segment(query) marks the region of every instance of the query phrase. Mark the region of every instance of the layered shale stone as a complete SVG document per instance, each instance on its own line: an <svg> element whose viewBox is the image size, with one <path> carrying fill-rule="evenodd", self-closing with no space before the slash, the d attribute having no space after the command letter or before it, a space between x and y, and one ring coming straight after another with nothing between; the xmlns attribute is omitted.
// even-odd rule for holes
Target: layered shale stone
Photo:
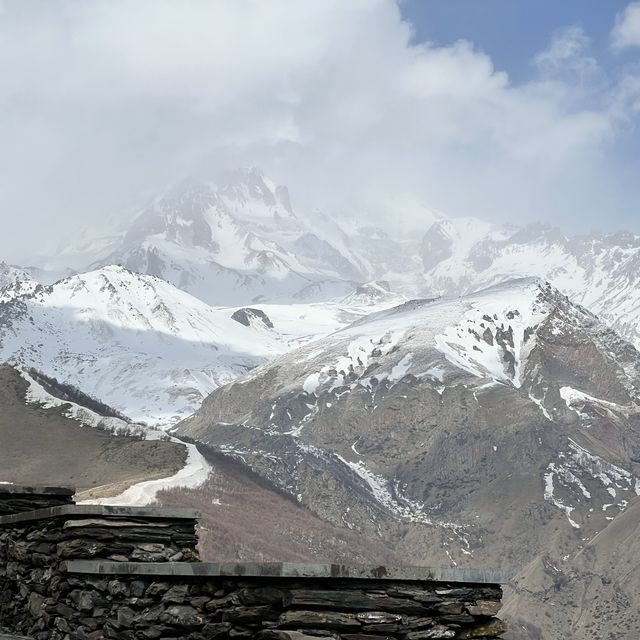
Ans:
<svg viewBox="0 0 640 640"><path fill-rule="evenodd" d="M309 627L314 628L318 627L326 629L349 629L360 628L361 624L354 615L347 614L335 611L317 611L293 610L284 612L279 618L277 626L286 627Z"/></svg>
<svg viewBox="0 0 640 640"><path fill-rule="evenodd" d="M424 640L431 638L489 638L501 636L505 625L495 617L501 603L500 574L466 570L305 564L172 562L177 555L197 560L194 514L169 510L59 505L0 517L0 630L42 640L120 640L186 638L193 640Z"/></svg>
<svg viewBox="0 0 640 640"><path fill-rule="evenodd" d="M293 607L306 606L328 607L343 610L353 610L360 611L373 610L390 611L395 613L418 614L426 612L426 608L419 602L409 599L391 597L387 594L366 593L360 590L345 593L345 591L296 590L289 592L285 599L285 605Z"/></svg>
<svg viewBox="0 0 640 640"><path fill-rule="evenodd" d="M36 510L65 505L73 504L74 489L61 487L27 487L15 485L0 485L0 516L4 515Z"/></svg>

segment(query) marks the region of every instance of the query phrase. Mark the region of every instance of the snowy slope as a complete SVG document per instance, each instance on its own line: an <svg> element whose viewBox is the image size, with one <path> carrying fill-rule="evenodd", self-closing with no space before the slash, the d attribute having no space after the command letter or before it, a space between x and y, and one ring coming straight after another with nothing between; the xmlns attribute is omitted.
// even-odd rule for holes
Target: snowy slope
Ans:
<svg viewBox="0 0 640 640"><path fill-rule="evenodd" d="M636 345L640 345L640 236L626 233L607 235L595 234L568 239L558 230L540 225L520 229L492 227L478 221L474 223L461 219L435 223L427 232L422 248L424 273L419 279L419 287L424 295L447 295L468 293L512 278L533 276L546 279L576 302L590 309Z"/></svg>
<svg viewBox="0 0 640 640"><path fill-rule="evenodd" d="M90 498L85 501L79 501L78 504L94 504L125 506L143 506L155 503L159 492L177 488L188 489L198 487L205 483L211 470L211 466L194 444L184 443L174 438L170 439L174 442L179 442L187 448L187 457L184 467L172 475L164 478L149 480L134 484L118 495L98 499Z"/></svg>
<svg viewBox="0 0 640 640"><path fill-rule="evenodd" d="M46 409L55 408L61 408L63 416L77 422L83 426L94 427L114 434L142 436L147 432L142 426L116 416L104 416L76 401L60 397L60 389L46 389L43 383L33 371L28 369L23 365L17 365L16 369L20 375L28 384L25 400L27 404L34 404ZM58 391L58 396L53 392Z"/></svg>
<svg viewBox="0 0 640 640"><path fill-rule="evenodd" d="M134 419L161 423L189 413L208 392L285 349L286 341L264 329L243 326L232 320L228 313L218 312L195 298L156 278L134 274L120 267L108 268L73 277L30 294L16 297L1 306L0 358L34 367L49 375L73 384L122 411Z"/></svg>
<svg viewBox="0 0 640 640"><path fill-rule="evenodd" d="M359 283L372 279L373 269L366 259L350 248L350 239L334 220L317 212L307 216L296 213L292 207L286 187L275 185L257 169L243 169L229 172L214 181L185 180L166 190L133 216L129 215L117 233L93 238L86 236L60 249L57 256L45 261L47 268L71 266L82 271L112 264L120 264L134 271L160 277L211 304L219 306L244 305L259 302L301 302L331 299L348 293Z"/></svg>
<svg viewBox="0 0 640 640"><path fill-rule="evenodd" d="M373 309L391 305L400 298L389 292L371 298L362 292L358 299L343 304L340 300L327 304L267 305L262 308L276 325L272 329L259 321L246 326L232 318L235 309L215 308L157 278L133 273L121 267L113 266L65 279L51 286L38 286L25 291L20 283L5 290L4 302L0 301L0 359L33 367L64 382L70 383L135 419L157 424L170 423L192 412L213 389L231 381L244 372L313 338L332 332Z"/></svg>
<svg viewBox="0 0 640 640"><path fill-rule="evenodd" d="M493 382L510 385L517 389L537 383L538 364L530 364L530 357L538 343L537 329L544 323L548 330L562 332L566 326L595 324L598 320L586 310L573 304L549 284L535 278L522 278L502 283L462 297L448 297L430 300L413 300L396 307L369 314L325 338L312 342L293 353L282 356L276 364L288 363L286 378L281 381L284 390L300 390L318 395L325 391L333 392L337 389L362 387L370 389L383 382L392 384L408 376L433 383L436 387L445 388L450 379L454 385L463 376L470 376L484 383ZM567 387L560 388L563 406L581 399ZM264 366L243 377L244 381L263 375ZM629 389L636 389L629 380Z"/></svg>

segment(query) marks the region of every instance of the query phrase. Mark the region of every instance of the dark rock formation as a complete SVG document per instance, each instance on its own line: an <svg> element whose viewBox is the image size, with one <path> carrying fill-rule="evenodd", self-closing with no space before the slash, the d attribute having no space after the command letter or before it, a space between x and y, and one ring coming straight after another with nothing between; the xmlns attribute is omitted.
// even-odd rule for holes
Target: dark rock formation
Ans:
<svg viewBox="0 0 640 640"><path fill-rule="evenodd" d="M231 315L232 319L245 326L250 326L254 323L261 323L266 327L272 329L274 325L265 312L259 309L246 307L237 310Z"/></svg>

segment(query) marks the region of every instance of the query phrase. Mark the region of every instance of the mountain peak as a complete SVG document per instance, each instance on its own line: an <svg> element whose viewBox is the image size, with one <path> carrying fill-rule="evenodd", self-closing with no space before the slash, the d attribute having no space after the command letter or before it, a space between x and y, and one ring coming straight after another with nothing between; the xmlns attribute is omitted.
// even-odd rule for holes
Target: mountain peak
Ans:
<svg viewBox="0 0 640 640"><path fill-rule="evenodd" d="M289 341L276 331L268 331L254 323L244 326L235 320L231 309L216 309L165 281L154 276L137 273L118 265L108 265L93 271L75 275L21 297L15 296L4 299L0 315L0 361L18 362L76 386L136 419L161 424L168 424L192 412L211 390L286 350Z"/></svg>

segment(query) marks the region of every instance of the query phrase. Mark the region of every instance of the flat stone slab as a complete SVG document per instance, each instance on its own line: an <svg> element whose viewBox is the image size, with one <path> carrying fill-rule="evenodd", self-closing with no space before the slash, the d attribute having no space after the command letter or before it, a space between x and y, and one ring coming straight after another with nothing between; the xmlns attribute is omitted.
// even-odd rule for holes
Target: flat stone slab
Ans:
<svg viewBox="0 0 640 640"><path fill-rule="evenodd" d="M28 486L9 484L0 484L0 495L5 494L15 495L20 494L28 496L37 495L73 496L76 492L76 488L66 487L34 486Z"/></svg>
<svg viewBox="0 0 640 640"><path fill-rule="evenodd" d="M74 560L65 562L62 569L69 573L120 575L142 575L163 577L196 576L205 577L209 576L289 578L342 578L405 581L424 581L481 584L506 584L514 574L502 570L482 569L387 566L299 563L155 563L119 562L96 560Z"/></svg>
<svg viewBox="0 0 640 640"><path fill-rule="evenodd" d="M113 506L100 505L65 505L0 516L0 525L11 525L46 519L74 517L105 517L137 518L165 520L192 520L200 518L200 512L196 510L183 508Z"/></svg>

